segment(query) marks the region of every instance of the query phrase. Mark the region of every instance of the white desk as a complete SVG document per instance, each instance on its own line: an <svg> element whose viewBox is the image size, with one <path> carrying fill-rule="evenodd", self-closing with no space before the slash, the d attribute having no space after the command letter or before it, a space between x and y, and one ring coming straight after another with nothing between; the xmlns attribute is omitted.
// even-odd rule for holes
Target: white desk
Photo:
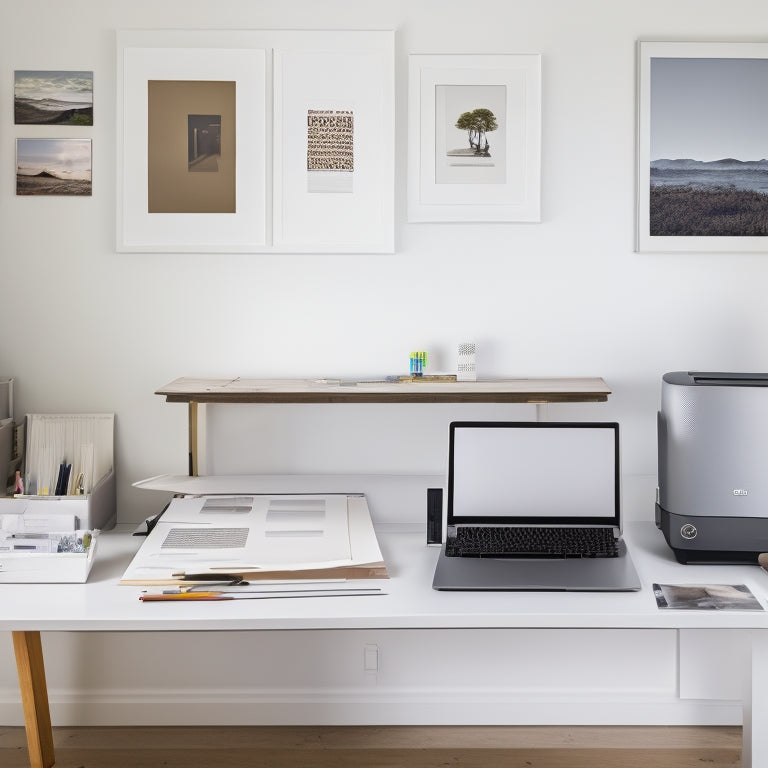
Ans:
<svg viewBox="0 0 768 768"><path fill-rule="evenodd" d="M171 604L143 604L138 599L141 589L116 584L141 541L120 531L102 534L98 556L87 585L4 585L0 629L13 632L32 766L47 768L55 763L40 636L41 632L72 631L189 631L351 629L557 628L706 629L725 628L743 630L751 636L752 680L768 680L768 612L694 612L657 610L650 586L652 582L685 583L746 583L764 604L768 606L768 574L755 566L684 566L677 564L659 532L649 523L635 523L627 531L630 550L644 585L638 593L448 593L432 591L431 582L438 549L425 546L422 533L380 533L380 542L391 575L385 596ZM768 766L768 733L751 728L753 723L768 722L768 687L754 686L744 692L744 737L743 766Z"/></svg>

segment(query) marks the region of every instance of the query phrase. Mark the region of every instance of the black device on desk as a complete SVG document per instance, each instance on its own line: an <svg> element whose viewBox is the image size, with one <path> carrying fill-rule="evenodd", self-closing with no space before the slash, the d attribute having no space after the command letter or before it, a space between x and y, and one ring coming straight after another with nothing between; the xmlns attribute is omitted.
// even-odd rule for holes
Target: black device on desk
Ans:
<svg viewBox="0 0 768 768"><path fill-rule="evenodd" d="M621 536L619 425L614 422L453 422L450 426L446 542L441 551L432 586L439 590L521 590L630 591L640 589L640 582Z"/></svg>

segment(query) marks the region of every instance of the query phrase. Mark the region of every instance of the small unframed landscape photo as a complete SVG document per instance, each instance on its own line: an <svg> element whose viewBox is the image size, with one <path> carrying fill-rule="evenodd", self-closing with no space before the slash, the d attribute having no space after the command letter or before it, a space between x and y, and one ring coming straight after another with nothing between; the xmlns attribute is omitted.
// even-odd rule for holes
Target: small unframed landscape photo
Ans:
<svg viewBox="0 0 768 768"><path fill-rule="evenodd" d="M762 606L747 586L743 584L738 585L716 584L686 585L654 584L653 588L658 608L666 609L701 610L738 610L763 611Z"/></svg>
<svg viewBox="0 0 768 768"><path fill-rule="evenodd" d="M93 71L46 71L16 70L14 80L14 124L93 126Z"/></svg>
<svg viewBox="0 0 768 768"><path fill-rule="evenodd" d="M91 139L68 139L18 138L16 146L16 195L51 195L90 196L92 192L91 149Z"/></svg>

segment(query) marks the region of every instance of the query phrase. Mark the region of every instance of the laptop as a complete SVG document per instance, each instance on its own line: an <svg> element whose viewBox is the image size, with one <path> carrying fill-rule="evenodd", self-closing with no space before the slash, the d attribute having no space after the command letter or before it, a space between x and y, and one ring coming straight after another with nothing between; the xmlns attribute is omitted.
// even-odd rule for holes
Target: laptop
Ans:
<svg viewBox="0 0 768 768"><path fill-rule="evenodd" d="M621 535L619 424L612 422L470 422L450 423L446 531L446 540L441 549L433 581L435 590L639 591L640 581ZM602 541L584 553L578 540L595 536ZM516 540L521 535L533 539L520 545Z"/></svg>

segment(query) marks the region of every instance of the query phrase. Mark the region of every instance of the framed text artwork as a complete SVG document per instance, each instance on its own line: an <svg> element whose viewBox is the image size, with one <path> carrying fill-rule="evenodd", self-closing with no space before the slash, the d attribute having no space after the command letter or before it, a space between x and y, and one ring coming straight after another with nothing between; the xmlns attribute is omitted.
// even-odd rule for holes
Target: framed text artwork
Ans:
<svg viewBox="0 0 768 768"><path fill-rule="evenodd" d="M768 43L666 42L641 42L638 46L638 136L637 249L642 252L756 252L768 250L768 151L765 138L768 110Z"/></svg>
<svg viewBox="0 0 768 768"><path fill-rule="evenodd" d="M460 221L519 221L536 222L540 220L541 92L541 57L537 55L411 55L409 59L409 116L408 215L411 222Z"/></svg>
<svg viewBox="0 0 768 768"><path fill-rule="evenodd" d="M273 197L274 245L280 249L313 249L318 242L338 251L394 252L394 80L391 33L339 33L335 54L329 55L312 46L276 49L274 60L274 192Z"/></svg>
<svg viewBox="0 0 768 768"><path fill-rule="evenodd" d="M118 34L118 147L122 149L118 170L117 247L122 251L229 252L392 252L394 247L394 44L392 32L241 31L131 31Z"/></svg>

